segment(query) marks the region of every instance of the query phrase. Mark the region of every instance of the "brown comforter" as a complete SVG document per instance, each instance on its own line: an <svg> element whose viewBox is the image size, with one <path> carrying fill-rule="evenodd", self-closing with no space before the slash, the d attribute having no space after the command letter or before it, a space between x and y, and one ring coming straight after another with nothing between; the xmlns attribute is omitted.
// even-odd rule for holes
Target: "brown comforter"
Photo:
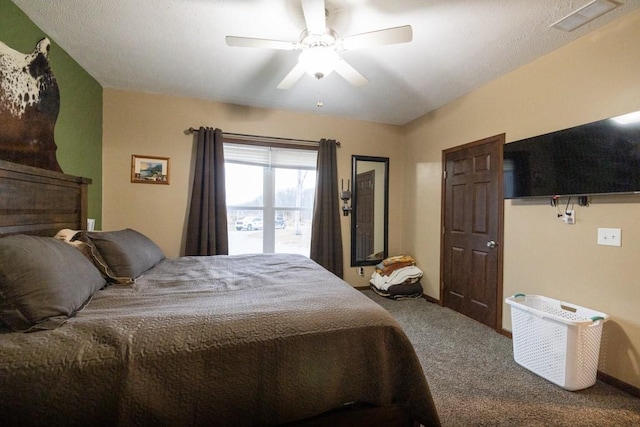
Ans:
<svg viewBox="0 0 640 427"><path fill-rule="evenodd" d="M164 260L131 286L112 286L100 291L81 313L56 330L31 333L0 333L0 425L46 425L275 425L320 414L348 402L365 402L377 405L402 404L421 424L434 425L439 422L423 372L412 346L398 324L385 310L307 258L296 255L245 255L241 256L191 257Z"/></svg>

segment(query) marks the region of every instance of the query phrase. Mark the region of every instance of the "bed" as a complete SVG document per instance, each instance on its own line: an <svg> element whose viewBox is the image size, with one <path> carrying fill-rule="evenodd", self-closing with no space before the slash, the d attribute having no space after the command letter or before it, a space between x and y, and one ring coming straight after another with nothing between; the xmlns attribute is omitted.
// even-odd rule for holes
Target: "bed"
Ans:
<svg viewBox="0 0 640 427"><path fill-rule="evenodd" d="M12 288L0 283L0 425L217 425L248 426L295 425L440 425L423 371L412 346L396 320L367 297L305 257L285 254L166 258L151 240L134 230L74 234L75 239L100 255L104 269L67 242L52 238L60 229L82 230L87 218L87 179L0 161L0 266L0 282L21 282ZM56 279L65 287L59 306L74 298L76 302L42 319L34 315L36 308L19 317L7 308L15 290ZM17 279L11 274L23 264L29 266L27 275ZM69 285L81 290L68 295Z"/></svg>

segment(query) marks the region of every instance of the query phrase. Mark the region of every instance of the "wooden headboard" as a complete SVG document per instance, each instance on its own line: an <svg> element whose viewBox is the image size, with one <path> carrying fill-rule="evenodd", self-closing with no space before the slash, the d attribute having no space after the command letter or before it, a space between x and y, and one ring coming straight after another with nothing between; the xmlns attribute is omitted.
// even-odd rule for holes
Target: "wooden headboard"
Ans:
<svg viewBox="0 0 640 427"><path fill-rule="evenodd" d="M91 184L91 179L73 176L57 172L15 163L0 160L0 235L17 234L27 234L45 236L53 236L62 228L76 229L86 229L88 202L88 185Z"/></svg>

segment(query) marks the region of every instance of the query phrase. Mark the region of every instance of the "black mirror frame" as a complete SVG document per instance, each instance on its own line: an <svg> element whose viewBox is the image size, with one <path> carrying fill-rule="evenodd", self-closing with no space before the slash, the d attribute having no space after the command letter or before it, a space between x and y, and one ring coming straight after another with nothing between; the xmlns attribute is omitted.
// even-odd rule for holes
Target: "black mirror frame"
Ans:
<svg viewBox="0 0 640 427"><path fill-rule="evenodd" d="M352 155L352 176L351 181L352 185L351 237L351 266L354 267L376 265L384 259L388 257L388 214L389 208L388 204L389 196L389 157L376 157L370 156ZM384 237L383 258L374 260L356 260L356 234L357 202L356 204L357 196L356 180L357 172L357 161L379 162L384 163L385 168L384 181Z"/></svg>

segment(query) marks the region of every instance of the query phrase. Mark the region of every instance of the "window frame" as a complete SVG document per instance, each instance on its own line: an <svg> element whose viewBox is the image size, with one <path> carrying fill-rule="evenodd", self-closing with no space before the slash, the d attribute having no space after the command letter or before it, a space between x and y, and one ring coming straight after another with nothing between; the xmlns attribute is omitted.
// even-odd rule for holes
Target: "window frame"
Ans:
<svg viewBox="0 0 640 427"><path fill-rule="evenodd" d="M254 211L262 213L262 249L263 253L275 253L276 242L275 227L276 211L290 211L311 212L314 208L294 207L280 207L275 205L276 193L276 176L275 169L313 170L317 174L317 166L311 167L302 165L297 167L283 167L234 160L228 161L225 152L225 163L253 165L258 166L262 165L263 175L262 206L249 206L227 205L227 211L234 210ZM280 138L259 137L246 135L241 137L235 136L223 136L223 147L228 147L227 144L268 147L273 149L314 151L317 159L318 143L310 141L299 141Z"/></svg>

